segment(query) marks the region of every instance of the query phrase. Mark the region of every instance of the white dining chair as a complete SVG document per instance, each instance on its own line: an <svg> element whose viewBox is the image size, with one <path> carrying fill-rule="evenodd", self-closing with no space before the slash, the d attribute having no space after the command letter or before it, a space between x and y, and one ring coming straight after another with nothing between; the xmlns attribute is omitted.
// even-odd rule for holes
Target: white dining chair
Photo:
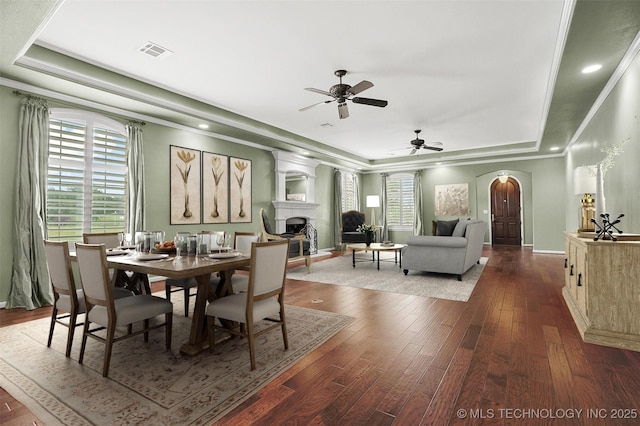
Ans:
<svg viewBox="0 0 640 426"><path fill-rule="evenodd" d="M163 298L147 295L139 295L118 299L114 299L112 286L110 286L105 246L101 244L77 244L76 245L76 255L80 277L85 299L86 311L79 361L82 365L88 336L105 344L105 351L103 367L103 376L107 378L109 369L113 343L118 341L144 333L144 341L148 342L149 331L156 328L165 327L165 338L167 351L171 348L171 344L173 309L172 303ZM135 332L129 326L127 332L116 337L116 327L123 326L137 323L143 321L143 327ZM152 325L150 319L164 314L164 322ZM106 338L95 332L106 328ZM93 329L89 326L92 322L102 327Z"/></svg>
<svg viewBox="0 0 640 426"><path fill-rule="evenodd" d="M68 328L65 356L69 357L71 352L75 328L85 323L78 323L78 316L86 312L86 308L83 290L76 288L69 252L69 243L45 240L45 253L48 270L54 296L54 300L47 346L51 346L55 325L59 324ZM119 298L133 296L133 293L125 289L113 288L114 298Z"/></svg>
<svg viewBox="0 0 640 426"><path fill-rule="evenodd" d="M220 330L235 335L247 337L249 346L251 370L256 369L255 352L255 337L260 335L276 327L281 327L285 351L288 347L284 301L284 296L289 245L289 239L275 241L252 243L251 254L249 284L247 292L229 295L215 300L209 303L206 310L210 351L215 347L215 331ZM265 318L274 322L256 332L254 326ZM216 323L216 318L220 319L220 325ZM237 327L229 321L239 323Z"/></svg>
<svg viewBox="0 0 640 426"><path fill-rule="evenodd" d="M261 234L252 232L235 232L234 237L234 250L245 253L250 253L252 243L260 241ZM231 285L233 293L243 292L247 292L249 278L248 274L241 274L233 273L231 280ZM242 271L250 271L249 267L239 269Z"/></svg>

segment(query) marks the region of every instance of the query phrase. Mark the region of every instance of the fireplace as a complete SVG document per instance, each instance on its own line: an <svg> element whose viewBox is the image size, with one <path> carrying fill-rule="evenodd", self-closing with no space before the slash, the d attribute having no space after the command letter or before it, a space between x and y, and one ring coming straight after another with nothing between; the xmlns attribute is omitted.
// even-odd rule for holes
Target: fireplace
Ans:
<svg viewBox="0 0 640 426"><path fill-rule="evenodd" d="M301 156L288 152L276 150L272 152L275 160L276 185L275 192L276 198L272 203L275 209L275 227L277 233L283 233L288 232L288 226L287 221L290 219L297 221L304 219L304 224L299 228L303 228L307 224L315 228L316 210L319 204L315 203L315 168L320 162L316 160ZM299 179L304 180L304 198L305 201L289 200L286 199L286 184L287 174L294 175Z"/></svg>
<svg viewBox="0 0 640 426"><path fill-rule="evenodd" d="M285 220L286 225L285 232L294 234L299 233L303 230L307 223L307 217L290 217Z"/></svg>

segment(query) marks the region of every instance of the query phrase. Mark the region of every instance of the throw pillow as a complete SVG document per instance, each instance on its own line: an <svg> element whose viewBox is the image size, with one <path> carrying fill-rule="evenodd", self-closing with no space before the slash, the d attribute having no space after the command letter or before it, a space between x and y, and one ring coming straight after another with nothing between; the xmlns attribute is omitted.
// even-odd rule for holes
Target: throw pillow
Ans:
<svg viewBox="0 0 640 426"><path fill-rule="evenodd" d="M456 220L448 221L438 221L437 224L436 235L441 236L451 236L455 228L459 221L459 219L454 219Z"/></svg>
<svg viewBox="0 0 640 426"><path fill-rule="evenodd" d="M452 233L452 236L457 237L464 237L465 235L466 228L469 222L469 220L461 220L456 225Z"/></svg>

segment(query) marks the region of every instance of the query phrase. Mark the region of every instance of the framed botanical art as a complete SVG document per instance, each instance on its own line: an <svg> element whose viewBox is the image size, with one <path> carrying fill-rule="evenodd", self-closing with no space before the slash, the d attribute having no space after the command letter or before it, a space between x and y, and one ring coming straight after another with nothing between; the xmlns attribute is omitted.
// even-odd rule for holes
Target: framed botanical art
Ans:
<svg viewBox="0 0 640 426"><path fill-rule="evenodd" d="M207 224L214 223L229 223L229 157L222 155L206 152L202 152L202 187L203 201L202 222Z"/></svg>
<svg viewBox="0 0 640 426"><path fill-rule="evenodd" d="M469 214L468 184L466 183L460 184L435 185L435 216L465 216Z"/></svg>
<svg viewBox="0 0 640 426"><path fill-rule="evenodd" d="M170 222L172 225L177 224L197 224L201 223L201 174L200 151L185 148L176 146L170 146Z"/></svg>
<svg viewBox="0 0 640 426"><path fill-rule="evenodd" d="M233 223L250 223L252 219L252 167L251 160L230 157L230 170L231 174L230 181L230 221Z"/></svg>

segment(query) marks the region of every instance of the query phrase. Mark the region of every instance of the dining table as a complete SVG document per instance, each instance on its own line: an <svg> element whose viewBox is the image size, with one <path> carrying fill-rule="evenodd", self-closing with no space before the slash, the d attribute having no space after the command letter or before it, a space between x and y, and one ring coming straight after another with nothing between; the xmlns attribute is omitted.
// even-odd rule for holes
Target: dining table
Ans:
<svg viewBox="0 0 640 426"><path fill-rule="evenodd" d="M206 303L232 293L231 277L236 269L246 269L250 264L250 252L236 252L227 257L219 258L213 258L207 255L199 256L190 255L177 257L173 255L159 255L131 252L120 255L107 255L107 266L114 269L118 272L123 271L132 272L137 275L139 279L146 280L148 289L148 275L154 275L178 279L194 278L197 283L197 291L195 305L190 328L189 340L180 346L180 353L191 356L200 353L208 348L206 317ZM210 279L213 273L218 273L221 278L216 285L212 287ZM116 281L116 285L123 284Z"/></svg>

